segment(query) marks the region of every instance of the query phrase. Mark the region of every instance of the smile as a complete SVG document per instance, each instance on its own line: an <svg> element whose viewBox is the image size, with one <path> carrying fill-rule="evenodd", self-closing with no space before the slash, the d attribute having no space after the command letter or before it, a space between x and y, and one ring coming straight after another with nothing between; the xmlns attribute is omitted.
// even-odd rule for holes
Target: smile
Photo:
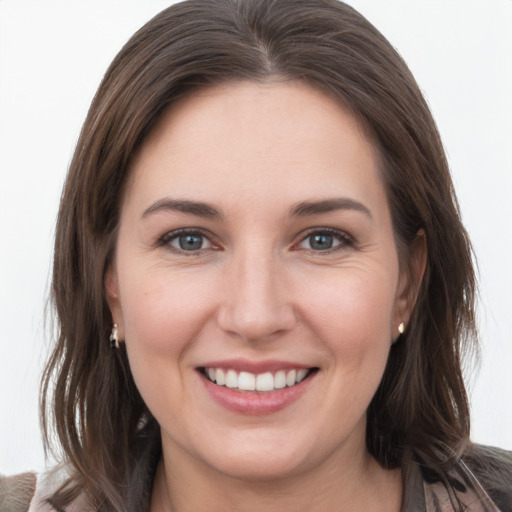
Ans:
<svg viewBox="0 0 512 512"><path fill-rule="evenodd" d="M245 371L237 371L234 369L229 369L208 367L202 369L202 373L208 380L220 386L224 386L235 391L247 391L270 392L288 387L292 387L303 381L313 370L313 368L308 369L302 368L282 370L257 374Z"/></svg>
<svg viewBox="0 0 512 512"><path fill-rule="evenodd" d="M205 388L210 397L222 407L236 413L246 415L264 415L276 413L290 406L302 397L313 384L319 372L319 367L308 367L299 363L271 360L257 362L240 359L232 359L228 361L207 362L204 366L197 367L198 373Z"/></svg>

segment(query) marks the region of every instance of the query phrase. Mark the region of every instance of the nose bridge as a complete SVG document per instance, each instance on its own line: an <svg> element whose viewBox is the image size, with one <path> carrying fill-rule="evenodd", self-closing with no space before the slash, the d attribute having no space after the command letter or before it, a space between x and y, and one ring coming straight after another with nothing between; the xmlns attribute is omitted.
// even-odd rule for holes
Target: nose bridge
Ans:
<svg viewBox="0 0 512 512"><path fill-rule="evenodd" d="M284 275L285 269L282 262L275 256L273 248L267 243L254 240L246 244L233 254L229 270L229 284L226 290L226 299L221 312L221 327L226 330L237 334L247 340L257 340L290 329L294 321L294 313L291 304L287 301Z"/></svg>

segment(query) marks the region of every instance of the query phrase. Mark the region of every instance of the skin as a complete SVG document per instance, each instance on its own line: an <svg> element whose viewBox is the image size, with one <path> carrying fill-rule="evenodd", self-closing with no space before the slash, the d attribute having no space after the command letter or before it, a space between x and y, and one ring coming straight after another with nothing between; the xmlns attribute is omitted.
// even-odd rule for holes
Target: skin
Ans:
<svg viewBox="0 0 512 512"><path fill-rule="evenodd" d="M375 149L352 116L336 101L299 82L275 82L263 84L239 83L206 89L178 102L168 110L135 157L123 203L115 259L105 281L112 314L126 345L133 376L144 399L162 428L163 457L153 486L152 511L287 511L400 510L402 489L400 471L383 470L365 449L366 410L380 382L399 323L409 319L424 264L424 250L413 251L415 273L400 269L388 204ZM275 413L255 416L229 411L212 399L197 368L208 362L233 358L286 361L318 368L299 399ZM222 214L218 218L158 207L166 199L207 202ZM307 215L289 215L296 204L335 198L350 199L346 207ZM192 251L181 250L175 230L191 229L202 246ZM313 242L312 234L324 234L333 247L322 251Z"/></svg>

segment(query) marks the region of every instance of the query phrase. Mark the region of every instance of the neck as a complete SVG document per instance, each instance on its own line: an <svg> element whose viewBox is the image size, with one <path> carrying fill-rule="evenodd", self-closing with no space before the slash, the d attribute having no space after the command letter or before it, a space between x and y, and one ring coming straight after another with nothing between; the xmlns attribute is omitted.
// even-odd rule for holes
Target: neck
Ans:
<svg viewBox="0 0 512 512"><path fill-rule="evenodd" d="M156 473L151 504L151 512L222 512L234 510L238 512L251 512L263 510L267 512L326 512L334 510L338 512L372 512L382 511L399 512L402 498L402 478L400 470L385 470L366 451L359 457L344 461L338 458L323 462L322 467L282 478L269 480L243 480L219 473L208 467L203 467L197 460L174 453L170 457L166 456L164 448L164 456L160 462Z"/></svg>

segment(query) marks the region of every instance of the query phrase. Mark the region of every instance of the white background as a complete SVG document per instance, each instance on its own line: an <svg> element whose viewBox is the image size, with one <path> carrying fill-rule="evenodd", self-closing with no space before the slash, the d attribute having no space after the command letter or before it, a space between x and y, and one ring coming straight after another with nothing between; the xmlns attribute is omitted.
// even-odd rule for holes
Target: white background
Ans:
<svg viewBox="0 0 512 512"><path fill-rule="evenodd" d="M29 469L41 470L45 466L40 436L37 401L38 381L51 339L45 332L44 313L49 283L53 229L61 188L78 134L90 101L109 62L134 31L171 2L167 0L0 0L0 418L0 473L12 473ZM512 300L512 27L512 0L354 0L350 3L368 17L388 38L408 62L432 108L446 146L465 221L474 243L480 267L481 305L479 312L483 350L481 370L468 373L472 402L474 440L512 449Z"/></svg>

